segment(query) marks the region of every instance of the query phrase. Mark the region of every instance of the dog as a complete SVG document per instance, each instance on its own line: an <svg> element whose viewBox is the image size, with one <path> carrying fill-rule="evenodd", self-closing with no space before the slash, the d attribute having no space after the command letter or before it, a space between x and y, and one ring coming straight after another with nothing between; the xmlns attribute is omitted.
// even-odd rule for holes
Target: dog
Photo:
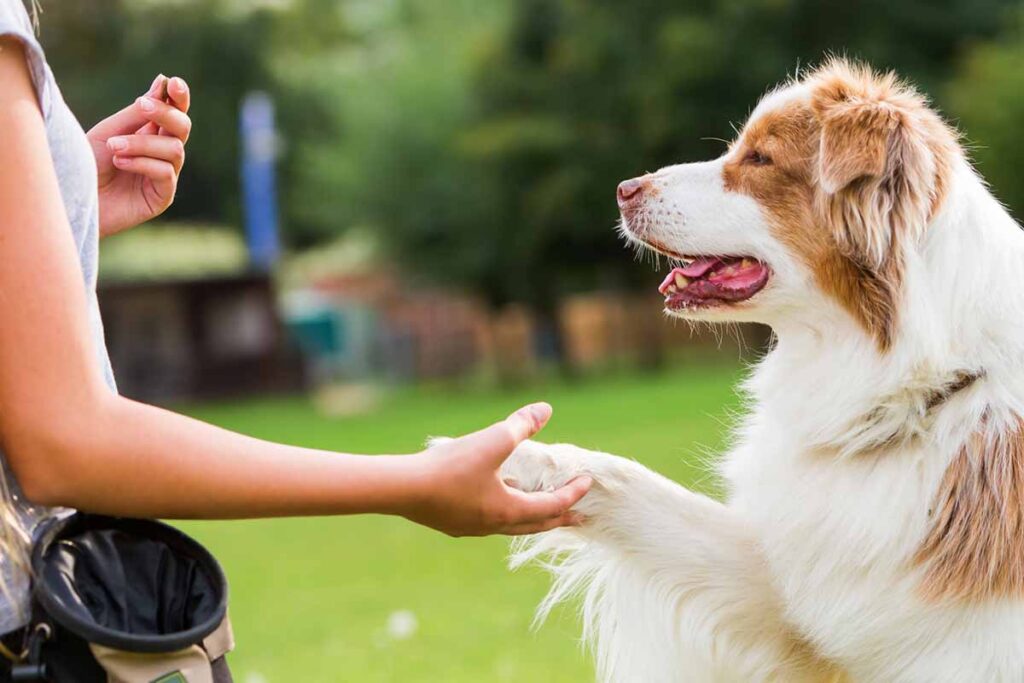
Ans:
<svg viewBox="0 0 1024 683"><path fill-rule="evenodd" d="M510 484L529 491L551 489L586 474L594 486L577 506L583 524L517 540L512 564L540 561L553 573L553 586L537 616L563 600L580 598L584 637L594 652L599 680L630 683L694 681L898 681L917 682L1024 681L1024 234L972 167L955 132L913 87L890 74L836 57L764 95L726 154L713 161L672 166L622 183L616 193L627 240L669 258L671 269L659 288L668 315L705 322L757 321L772 327L774 343L742 385L749 407L719 468L728 492L724 503L688 490L631 460L570 446L526 442L515 451L501 474Z"/></svg>

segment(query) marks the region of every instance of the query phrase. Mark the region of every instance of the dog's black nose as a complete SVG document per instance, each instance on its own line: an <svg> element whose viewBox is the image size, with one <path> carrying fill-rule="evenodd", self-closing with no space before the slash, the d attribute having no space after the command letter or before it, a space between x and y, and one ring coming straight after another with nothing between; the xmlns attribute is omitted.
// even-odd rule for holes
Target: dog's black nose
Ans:
<svg viewBox="0 0 1024 683"><path fill-rule="evenodd" d="M617 186L617 197L618 203L621 207L635 197L642 194L645 183L638 179L634 178L623 181Z"/></svg>

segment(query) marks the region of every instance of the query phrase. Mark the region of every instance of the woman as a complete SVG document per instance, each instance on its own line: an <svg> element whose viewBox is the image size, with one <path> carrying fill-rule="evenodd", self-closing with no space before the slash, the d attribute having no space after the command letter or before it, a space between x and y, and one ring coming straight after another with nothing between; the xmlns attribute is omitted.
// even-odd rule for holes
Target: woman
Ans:
<svg viewBox="0 0 1024 683"><path fill-rule="evenodd" d="M9 492L4 499L0 634L20 628L27 620L26 548L36 524L60 506L120 516L180 518L227 518L366 513L395 514L452 535L525 534L575 522L569 508L585 494L590 482L582 479L551 493L525 494L503 485L497 470L517 444L537 432L550 418L550 406L536 403L483 430L414 455L374 457L334 453L265 442L117 396L107 358L95 292L98 239L141 223L163 212L173 200L190 128L190 92L183 79L158 77L146 94L84 134L62 99L20 0L0 0L0 295L0 444Z"/></svg>

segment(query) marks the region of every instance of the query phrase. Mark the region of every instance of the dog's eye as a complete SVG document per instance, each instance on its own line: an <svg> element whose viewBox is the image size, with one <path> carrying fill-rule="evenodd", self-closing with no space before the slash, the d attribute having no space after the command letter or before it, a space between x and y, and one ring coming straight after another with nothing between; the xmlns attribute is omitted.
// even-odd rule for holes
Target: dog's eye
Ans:
<svg viewBox="0 0 1024 683"><path fill-rule="evenodd" d="M751 150L744 159L745 162L752 165L761 166L770 165L772 162L771 158L764 154L756 150Z"/></svg>

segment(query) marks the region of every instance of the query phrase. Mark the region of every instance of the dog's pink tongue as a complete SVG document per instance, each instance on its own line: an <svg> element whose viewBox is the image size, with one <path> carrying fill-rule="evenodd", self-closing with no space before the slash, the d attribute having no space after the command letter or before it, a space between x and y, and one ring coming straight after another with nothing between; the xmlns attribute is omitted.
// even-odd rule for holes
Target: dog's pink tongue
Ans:
<svg viewBox="0 0 1024 683"><path fill-rule="evenodd" d="M762 278L765 268L762 264L754 262L748 265L732 266L715 272L709 277L709 281L717 286L735 290L745 289L752 286Z"/></svg>
<svg viewBox="0 0 1024 683"><path fill-rule="evenodd" d="M706 274L713 268L722 263L722 259L715 257L706 257L697 259L684 267L676 267L665 277L659 288L659 292L664 295L668 293L668 288L675 283L675 279L677 275L682 275L689 279L698 279L702 277Z"/></svg>
<svg viewBox="0 0 1024 683"><path fill-rule="evenodd" d="M716 257L704 257L695 260L683 267L676 270L688 278L699 278L706 274L712 268L721 263L721 259Z"/></svg>

